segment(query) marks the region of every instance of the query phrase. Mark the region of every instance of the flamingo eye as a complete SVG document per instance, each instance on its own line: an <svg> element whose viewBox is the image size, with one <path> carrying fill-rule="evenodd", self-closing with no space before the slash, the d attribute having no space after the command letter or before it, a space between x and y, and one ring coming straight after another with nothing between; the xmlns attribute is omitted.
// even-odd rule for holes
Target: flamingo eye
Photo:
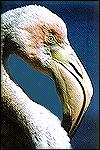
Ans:
<svg viewBox="0 0 100 150"><path fill-rule="evenodd" d="M55 44L56 40L55 36L51 34L47 37L47 38L46 42L51 45L54 44Z"/></svg>

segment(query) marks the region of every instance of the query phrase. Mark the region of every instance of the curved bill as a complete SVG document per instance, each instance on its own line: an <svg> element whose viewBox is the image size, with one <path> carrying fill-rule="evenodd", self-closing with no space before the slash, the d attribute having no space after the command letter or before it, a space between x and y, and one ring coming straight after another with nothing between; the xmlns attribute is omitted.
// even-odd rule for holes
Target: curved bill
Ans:
<svg viewBox="0 0 100 150"><path fill-rule="evenodd" d="M85 70L80 61L76 55L74 51L71 47L71 46L64 43L61 45L57 45L53 47L50 49L52 56L52 61L50 67L52 71L51 75L54 80L56 85L57 91L63 104L63 116L62 125L67 132L70 137L73 135L77 128L80 122L90 103L92 95L93 95L93 90L91 82Z"/></svg>

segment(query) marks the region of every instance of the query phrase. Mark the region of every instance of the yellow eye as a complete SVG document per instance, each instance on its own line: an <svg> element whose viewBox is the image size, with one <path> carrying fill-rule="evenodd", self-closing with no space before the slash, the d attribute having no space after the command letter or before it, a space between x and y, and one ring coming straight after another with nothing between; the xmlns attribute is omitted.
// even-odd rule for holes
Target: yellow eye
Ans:
<svg viewBox="0 0 100 150"><path fill-rule="evenodd" d="M56 41L55 36L51 34L48 36L47 43L50 44L54 44Z"/></svg>

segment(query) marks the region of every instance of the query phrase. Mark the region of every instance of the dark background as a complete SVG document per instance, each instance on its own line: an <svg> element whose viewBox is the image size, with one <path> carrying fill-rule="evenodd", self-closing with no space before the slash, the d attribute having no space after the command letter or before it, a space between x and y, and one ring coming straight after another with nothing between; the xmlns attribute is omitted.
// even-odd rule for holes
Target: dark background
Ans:
<svg viewBox="0 0 100 150"><path fill-rule="evenodd" d="M90 77L92 81L94 90L94 94L92 100L92 101L88 110L84 117L82 122L76 133L71 141L72 147L75 149L98 149L99 145L99 90L99 64L98 66L99 58L99 22L99 7L98 9L99 2L95 1L61 1L63 2L57 1L1 1L1 11L2 13L7 11L8 10L27 5L31 4L35 4L47 7L49 9L53 12L55 13L62 18L67 25L68 31L68 37L70 42L72 46L75 50L78 56L82 62ZM12 75L16 80L16 81L25 91L29 96L32 99L38 102L47 108L61 119L62 118L61 111L61 106L60 102L56 92L54 82L47 76L34 70L28 65L23 61L15 56L11 56L9 60L9 68L12 73Z"/></svg>

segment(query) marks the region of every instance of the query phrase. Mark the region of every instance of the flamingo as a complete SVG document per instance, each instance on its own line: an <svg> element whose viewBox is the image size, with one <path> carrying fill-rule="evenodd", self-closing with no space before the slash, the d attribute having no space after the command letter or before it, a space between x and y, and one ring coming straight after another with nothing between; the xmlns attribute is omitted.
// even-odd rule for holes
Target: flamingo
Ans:
<svg viewBox="0 0 100 150"><path fill-rule="evenodd" d="M70 139L76 131L91 101L91 98L93 94L93 87L88 75L85 70L83 66L69 42L67 36L67 28L65 24L62 19L52 12L46 8L41 6L33 5L23 7L14 9L15 10L10 10L1 15L1 91L1 98L2 114L1 118L2 124L1 128L2 134L2 149L39 149L63 149L71 149ZM63 106L63 119L61 120L47 109L29 98L21 87L16 83L15 83L13 78L12 78L7 66L8 59L11 54L14 54L20 57L25 61L30 64L33 68L49 76L54 80L57 92L59 96Z"/></svg>

